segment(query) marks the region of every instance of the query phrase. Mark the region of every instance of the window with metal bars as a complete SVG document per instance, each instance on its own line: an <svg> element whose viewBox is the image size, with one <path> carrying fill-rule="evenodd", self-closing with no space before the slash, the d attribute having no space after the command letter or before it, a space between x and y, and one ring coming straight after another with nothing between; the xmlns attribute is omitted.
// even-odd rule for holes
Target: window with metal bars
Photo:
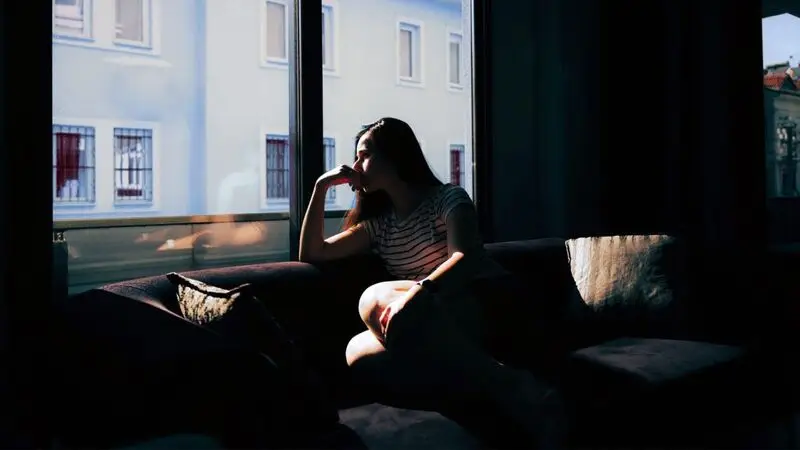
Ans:
<svg viewBox="0 0 800 450"><path fill-rule="evenodd" d="M288 200L289 196L289 140L287 135L266 135L266 195L268 200ZM331 138L324 138L323 140L325 163L325 170L331 170L335 165L335 139ZM326 200L332 203L336 198L336 193L335 189L329 189L327 193Z"/></svg>
<svg viewBox="0 0 800 450"><path fill-rule="evenodd" d="M335 154L335 140L332 138L324 138L323 140L325 163L325 170L328 171L334 168L336 159ZM329 202L335 202L336 198L336 189L332 189L327 190L327 195L326 200Z"/></svg>
<svg viewBox="0 0 800 450"><path fill-rule="evenodd" d="M152 130L131 128L114 128L114 183L115 203L143 203L152 202L153 198L153 135Z"/></svg>
<svg viewBox="0 0 800 450"><path fill-rule="evenodd" d="M463 187L465 186L465 176L464 145L450 145L450 183Z"/></svg>
<svg viewBox="0 0 800 450"><path fill-rule="evenodd" d="M52 129L53 145L53 203L66 203L70 204L81 203L93 203L95 199L95 131L94 127L61 125L53 125Z"/></svg>

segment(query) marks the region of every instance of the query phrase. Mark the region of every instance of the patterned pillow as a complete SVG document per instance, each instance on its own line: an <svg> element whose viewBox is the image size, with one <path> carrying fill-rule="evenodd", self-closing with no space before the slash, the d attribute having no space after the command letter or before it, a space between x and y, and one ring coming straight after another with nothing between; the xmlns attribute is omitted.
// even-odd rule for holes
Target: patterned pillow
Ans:
<svg viewBox="0 0 800 450"><path fill-rule="evenodd" d="M285 406L287 414L303 417L306 421L322 424L338 422L338 410L330 399L322 382L306 361L302 351L274 317L264 303L254 295L250 284L244 284L231 289L225 289L204 283L173 272L166 275L177 288L176 293L181 312L186 319L211 330L226 338L231 339L246 348L250 348L269 358L287 384L284 389L294 400Z"/></svg>
<svg viewBox="0 0 800 450"><path fill-rule="evenodd" d="M678 301L685 295L686 283L686 259L681 244L676 238L666 235L631 235L627 236L606 236L571 239L566 242L570 267L577 289L584 304L607 322L617 322L632 332L644 334L659 333L665 331L678 331L680 311Z"/></svg>

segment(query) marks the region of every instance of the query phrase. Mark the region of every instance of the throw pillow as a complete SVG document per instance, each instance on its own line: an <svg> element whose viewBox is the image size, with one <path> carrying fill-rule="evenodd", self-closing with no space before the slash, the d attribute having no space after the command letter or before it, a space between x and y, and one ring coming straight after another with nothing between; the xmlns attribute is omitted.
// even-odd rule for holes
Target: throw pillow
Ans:
<svg viewBox="0 0 800 450"><path fill-rule="evenodd" d="M571 239L566 242L571 272L582 301L595 315L599 315L606 323L610 322L623 327L615 330L616 333L656 334L666 331L678 331L678 300L685 295L686 282L686 260L677 239L666 235L634 235L630 236L606 236Z"/></svg>
<svg viewBox="0 0 800 450"><path fill-rule="evenodd" d="M288 405L284 405L287 414L295 414L307 421L311 426L315 422L323 425L338 422L338 411L317 374L311 369L301 350L260 299L256 297L250 284L245 284L229 289L220 288L173 272L166 275L177 289L176 295L182 313L186 319L211 330L228 339L262 354L270 360L286 384L285 389L291 400Z"/></svg>

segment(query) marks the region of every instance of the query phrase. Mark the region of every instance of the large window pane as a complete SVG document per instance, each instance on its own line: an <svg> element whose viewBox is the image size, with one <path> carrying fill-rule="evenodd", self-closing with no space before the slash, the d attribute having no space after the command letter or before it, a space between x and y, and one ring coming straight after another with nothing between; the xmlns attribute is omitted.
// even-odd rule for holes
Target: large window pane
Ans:
<svg viewBox="0 0 800 450"><path fill-rule="evenodd" d="M795 9L794 15L779 9L771 9L771 15L762 19L763 73L763 89L764 101L766 192L768 197L769 227L769 237L772 243L786 243L797 242L800 228L800 20Z"/></svg>
<svg viewBox="0 0 800 450"><path fill-rule="evenodd" d="M203 2L162 0L54 0L53 57L52 199L55 228L68 228L70 275L76 286L88 286L127 277L196 267L288 258L289 158L289 119L288 24L290 4L285 0L208 0ZM334 134L323 143L332 153L341 140ZM331 34L336 33L331 14ZM114 266L124 262L129 269ZM332 62L337 52L330 49Z"/></svg>
<svg viewBox="0 0 800 450"><path fill-rule="evenodd" d="M467 0L348 0L330 4L323 0L323 5L335 8L332 12L338 26L336 33L325 32L325 46L340 51L336 76L324 76L323 117L326 136L337 139L332 165L352 164L354 157L354 138L361 126L385 116L392 116L408 122L415 131L430 165L441 181L463 185L472 196L472 141L470 72L471 68L471 50L468 36L471 2ZM339 186L329 198L326 209L348 209L355 197L348 186Z"/></svg>
<svg viewBox="0 0 800 450"><path fill-rule="evenodd" d="M767 192L770 197L800 197L800 124L800 18L789 14L775 16L764 18L762 22L763 63L766 137Z"/></svg>

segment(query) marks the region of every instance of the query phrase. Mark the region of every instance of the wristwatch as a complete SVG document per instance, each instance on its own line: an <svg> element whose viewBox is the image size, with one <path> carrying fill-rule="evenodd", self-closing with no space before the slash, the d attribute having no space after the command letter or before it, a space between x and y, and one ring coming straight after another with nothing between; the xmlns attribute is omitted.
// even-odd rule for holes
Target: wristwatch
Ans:
<svg viewBox="0 0 800 450"><path fill-rule="evenodd" d="M431 293L436 293L438 290L438 286L436 282L427 278L417 283L421 288L426 290Z"/></svg>

